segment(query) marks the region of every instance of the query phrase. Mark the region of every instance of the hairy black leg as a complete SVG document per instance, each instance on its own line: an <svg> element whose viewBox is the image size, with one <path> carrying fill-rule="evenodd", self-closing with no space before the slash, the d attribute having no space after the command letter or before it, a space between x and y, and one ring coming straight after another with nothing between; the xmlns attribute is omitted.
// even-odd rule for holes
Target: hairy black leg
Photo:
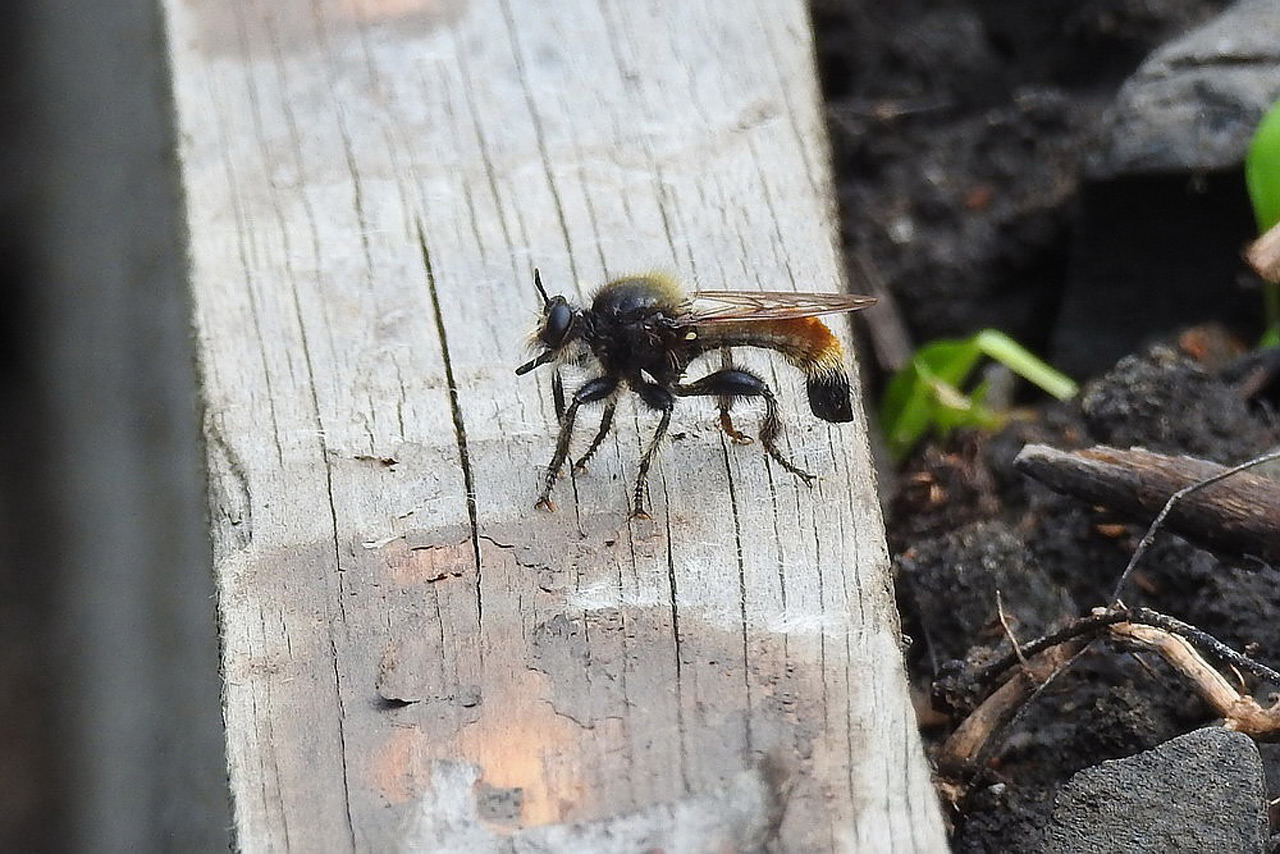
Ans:
<svg viewBox="0 0 1280 854"><path fill-rule="evenodd" d="M558 423L563 419L565 412L565 399L564 395L563 382L559 367L557 366L554 370L552 376L552 393Z"/></svg>
<svg viewBox="0 0 1280 854"><path fill-rule="evenodd" d="M681 396L760 397L764 399L766 410L760 429L760 440L767 453L786 470L801 478L808 485L812 485L814 476L795 465L782 454L775 442L781 430L781 423L777 414L776 398L770 388L758 375L742 369L724 369L713 373L691 383L677 385L672 389L675 394Z"/></svg>
<svg viewBox="0 0 1280 854"><path fill-rule="evenodd" d="M634 390L649 407L661 411L661 418L653 436L640 461L637 479L635 486L632 517L642 519L651 518L644 508L644 500L649 470L658 448L668 429L675 398L670 391L655 384L633 385Z"/></svg>
<svg viewBox="0 0 1280 854"><path fill-rule="evenodd" d="M632 517L640 519L649 519L650 515L644 508L644 497L647 486L647 479L649 470L657 449L669 426L672 409L670 406L663 410L661 418L651 441L640 461L637 479L635 487Z"/></svg>
<svg viewBox="0 0 1280 854"><path fill-rule="evenodd" d="M535 506L551 511L555 509L550 499L550 494L560 470L568 456L572 434L578 408L584 404L595 402L610 396L616 388L617 380L610 377L600 377L587 382L576 391L560 422L560 427L555 451L545 477L543 489Z"/></svg>
<svg viewBox="0 0 1280 854"><path fill-rule="evenodd" d="M746 445L752 442L751 437L738 430L734 426L730 412L735 398L731 395L718 395L718 402L720 425L723 431L735 444ZM731 348L725 348L721 351L721 365L723 371L733 369L734 365L732 352Z"/></svg>
<svg viewBox="0 0 1280 854"><path fill-rule="evenodd" d="M598 430L586 452L574 463L574 471L584 470L586 464L597 450L610 431L616 407L616 401L610 400L605 407Z"/></svg>
<svg viewBox="0 0 1280 854"><path fill-rule="evenodd" d="M765 386L764 396L766 405L766 413L762 421L759 435L761 443L768 453L784 468L803 480L806 486L812 486L815 476L797 466L785 457L777 447L775 441L781 431L781 423L778 417L775 397L769 389Z"/></svg>

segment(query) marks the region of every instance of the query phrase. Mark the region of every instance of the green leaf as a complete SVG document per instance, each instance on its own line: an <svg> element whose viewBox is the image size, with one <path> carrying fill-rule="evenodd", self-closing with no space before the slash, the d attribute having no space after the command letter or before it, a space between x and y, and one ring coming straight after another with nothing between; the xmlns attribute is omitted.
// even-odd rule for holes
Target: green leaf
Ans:
<svg viewBox="0 0 1280 854"><path fill-rule="evenodd" d="M986 355L999 362L1055 398L1066 401L1078 393L1077 383L1042 361L1005 334L996 330L988 329L977 333L974 337L977 347Z"/></svg>
<svg viewBox="0 0 1280 854"><path fill-rule="evenodd" d="M1280 101L1277 101L1263 117L1251 141L1245 160L1245 178L1259 232L1266 232L1280 220ZM1267 330L1258 346L1267 346L1280 340L1280 285L1268 281L1264 286L1264 321Z"/></svg>
<svg viewBox="0 0 1280 854"><path fill-rule="evenodd" d="M917 350L910 362L896 373L887 387L881 404L881 421L891 453L900 460L928 431L936 428L945 405L941 402L949 388L956 397L965 397L956 388L967 376L982 355L972 339L935 341Z"/></svg>
<svg viewBox="0 0 1280 854"><path fill-rule="evenodd" d="M1263 117L1251 141L1245 160L1245 172L1247 188L1252 202L1259 232L1264 232L1280 221L1280 102L1276 102Z"/></svg>
<svg viewBox="0 0 1280 854"><path fill-rule="evenodd" d="M985 405L987 386L983 382L967 394L960 389L984 356L994 359L1059 399L1067 399L1077 392L1075 383L1034 356L1006 335L995 330L984 330L966 339L933 341L917 350L910 362L895 374L886 388L880 409L881 421L891 453L899 461L930 431L940 435L961 427L997 429L1006 419Z"/></svg>

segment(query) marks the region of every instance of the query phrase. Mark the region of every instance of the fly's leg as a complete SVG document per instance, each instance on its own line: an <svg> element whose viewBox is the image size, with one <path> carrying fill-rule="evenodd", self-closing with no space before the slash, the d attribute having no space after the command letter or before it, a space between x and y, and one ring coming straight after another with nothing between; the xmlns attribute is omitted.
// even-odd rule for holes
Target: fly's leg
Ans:
<svg viewBox="0 0 1280 854"><path fill-rule="evenodd" d="M722 406L720 410L720 425L723 431L730 439L734 444L745 445L752 444L753 438L735 428L730 415L729 408Z"/></svg>
<svg viewBox="0 0 1280 854"><path fill-rule="evenodd" d="M552 394L558 423L563 420L566 408L564 393L563 382L559 367L557 366L552 375Z"/></svg>
<svg viewBox="0 0 1280 854"><path fill-rule="evenodd" d="M647 519L651 518L649 514L644 508L644 498L647 487L648 473L657 449L669 426L672 409L669 407L664 409L656 431L650 443L640 461L638 475L635 487L632 517L639 519Z"/></svg>
<svg viewBox="0 0 1280 854"><path fill-rule="evenodd" d="M776 446L776 440L781 431L781 423L778 417L776 399L772 391L762 379L753 373L740 369L724 369L708 375L694 382L675 386L672 391L679 396L717 396L721 398L763 397L766 408L765 415L761 423L759 438L766 452L785 469L803 480L810 487L815 477L788 460Z"/></svg>
<svg viewBox="0 0 1280 854"><path fill-rule="evenodd" d="M617 380L610 377L600 377L587 382L576 391L560 422L560 427L555 451L545 477L543 488L534 507L554 511L555 507L550 498L550 493L569 452L573 430L578 408L582 405L598 401L608 397L616 390Z"/></svg>
<svg viewBox="0 0 1280 854"><path fill-rule="evenodd" d="M606 404L597 433L586 451L573 465L574 471L576 472L585 470L586 464L595 453L610 431L617 403L611 400Z"/></svg>
<svg viewBox="0 0 1280 854"><path fill-rule="evenodd" d="M632 518L643 519L652 518L644 508L644 501L649 470L658 448L668 429L674 404L674 397L670 391L658 385L642 385L634 388L644 402L654 409L660 410L662 414L654 434L640 461L637 479L635 486Z"/></svg>
<svg viewBox="0 0 1280 854"><path fill-rule="evenodd" d="M738 430L734 426L730 411L734 402L733 395L718 395L719 419L722 430L735 444L744 445L752 443L751 437ZM731 348L723 348L721 352L722 372L726 370L732 370L734 366Z"/></svg>
<svg viewBox="0 0 1280 854"><path fill-rule="evenodd" d="M781 423L778 417L775 397L770 389L760 380L766 404L766 412L760 428L760 439L763 446L769 454L773 458L784 468L802 480L806 486L812 487L816 476L800 468L785 457L777 447L775 441L781 431Z"/></svg>

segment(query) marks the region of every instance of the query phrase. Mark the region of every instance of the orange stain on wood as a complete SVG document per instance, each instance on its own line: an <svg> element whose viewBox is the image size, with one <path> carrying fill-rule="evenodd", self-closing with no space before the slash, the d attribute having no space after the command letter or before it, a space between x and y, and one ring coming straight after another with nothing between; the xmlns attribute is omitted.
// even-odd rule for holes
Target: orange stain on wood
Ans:
<svg viewBox="0 0 1280 854"><path fill-rule="evenodd" d="M419 727L415 726L392 727L390 735L370 761L369 775L374 786L390 804L397 805L421 797L430 785L430 757L427 750L427 740Z"/></svg>
<svg viewBox="0 0 1280 854"><path fill-rule="evenodd" d="M496 697L486 697L481 718L462 730L459 739L459 754L482 767L484 781L496 787L522 789L522 824L539 825L563 821L570 810L578 806L584 795L583 770L578 759L580 752L577 745L585 730L570 719L557 713L544 698L545 678L534 670L515 672Z"/></svg>
<svg viewBox="0 0 1280 854"><path fill-rule="evenodd" d="M587 795L578 742L589 731L556 712L543 697L545 678L534 670L521 671L495 694L485 696L479 719L463 728L453 744L434 743L419 725L391 727L389 735L371 759L366 774L375 788L393 806L421 797L429 791L432 761L442 759L467 761L480 767L483 781L491 786L522 790L520 825L529 826L563 822L570 812L578 809Z"/></svg>
<svg viewBox="0 0 1280 854"><path fill-rule="evenodd" d="M382 547L381 554L389 569L391 580L401 586L412 586L435 582L447 578L474 575L474 553L469 541L457 544L414 548L399 539Z"/></svg>

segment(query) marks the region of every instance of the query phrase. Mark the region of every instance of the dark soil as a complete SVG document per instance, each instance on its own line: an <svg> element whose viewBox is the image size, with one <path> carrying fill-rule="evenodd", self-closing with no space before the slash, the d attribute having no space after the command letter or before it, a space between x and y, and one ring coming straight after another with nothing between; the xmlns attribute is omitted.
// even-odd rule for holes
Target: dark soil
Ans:
<svg viewBox="0 0 1280 854"><path fill-rule="evenodd" d="M996 326L1041 353L1057 338L1062 308L1073 309L1074 291L1102 261L1094 248L1107 245L1117 224L1098 229L1103 214L1118 210L1135 229L1130 262L1158 238L1167 260L1141 258L1152 266L1136 271L1119 257L1114 266L1130 276L1161 283L1160 297L1121 317L1140 334L1162 331L1147 325L1147 314L1158 313L1168 332L1179 324L1238 318L1240 301L1256 307L1256 294L1230 295L1204 285L1206 262L1238 268L1238 250L1252 225L1240 176L1199 176L1193 189L1186 176L1151 176L1126 183L1086 184L1081 177L1082 159L1099 134L1099 120L1119 86L1152 49L1229 5L1223 0L1092 0L1043 0L903 0L891 4L864 0L821 0L814 5L820 68L827 99L847 253L888 284L918 342ZM1129 347L1087 367L1101 370L1134 347ZM1197 217L1197 240L1185 240L1184 222ZM1125 287L1123 293L1140 298L1144 287ZM1204 246L1226 245L1225 252L1206 253ZM1182 296L1184 292L1208 294L1201 301ZM1218 307L1205 313L1208 297Z"/></svg>
<svg viewBox="0 0 1280 854"><path fill-rule="evenodd" d="M1240 384L1245 371L1232 361L1258 333L1256 301L1246 288L1213 301L1169 296L1241 277L1238 248L1252 235L1239 174L1204 175L1195 204L1176 204L1190 180L1184 176L1089 184L1082 176L1082 159L1117 88L1153 48L1215 14L1226 2L1097 0L1051 2L912 0L891 4L829 0L815 10L852 281L882 279L915 343L997 327L1088 381L1076 401L1046 404L1029 397L1021 416L997 435L959 434L921 446L901 471L881 479L897 485L885 496L912 680L926 737L935 749L980 698L965 692L972 665L1010 650L996 598L1012 633L1025 642L1107 602L1145 526L1114 517L1033 483L1012 468L1013 455L1028 441L1069 448L1103 444L1189 454L1224 463L1240 462L1280 442L1274 391ZM1212 721L1214 714L1161 660L1095 643L1000 735L951 816L956 851L1036 851L1055 791L1074 771L1146 749ZM1165 533L1144 559L1126 588L1125 602L1171 614L1274 667L1280 664L1280 569L1243 556L1214 554ZM1272 799L1280 793L1280 747L1261 744ZM1153 204L1162 211L1159 230L1142 220ZM1154 233L1162 229L1164 248L1156 261ZM1280 686L1258 685L1260 701ZM1106 280L1108 293L1089 291Z"/></svg>
<svg viewBox="0 0 1280 854"><path fill-rule="evenodd" d="M1145 526L1128 525L1025 479L1011 468L1012 455L1028 440L1069 448L1095 442L1133 444L1234 462L1248 458L1276 441L1280 431L1266 406L1250 409L1224 382L1173 348L1157 347L1143 356L1128 358L1086 388L1078 403L1058 406L991 437L961 435L917 455L891 509L890 524L905 631L915 640L908 657L914 688L933 714L921 718L936 746L982 697L965 694L967 663L983 663L1010 649L996 607L997 594L1010 631L1024 643L1106 603ZM957 851L1034 851L1056 788L1077 770L1148 748L1213 721L1214 713L1157 657L1131 655L1099 642L1044 692L1000 738L955 817ZM1215 555L1169 534L1158 539L1129 582L1124 601L1178 617L1269 664L1280 664L1280 570L1244 556ZM1280 776L1280 748L1262 744L1274 798ZM1261 701L1280 686L1258 686Z"/></svg>

